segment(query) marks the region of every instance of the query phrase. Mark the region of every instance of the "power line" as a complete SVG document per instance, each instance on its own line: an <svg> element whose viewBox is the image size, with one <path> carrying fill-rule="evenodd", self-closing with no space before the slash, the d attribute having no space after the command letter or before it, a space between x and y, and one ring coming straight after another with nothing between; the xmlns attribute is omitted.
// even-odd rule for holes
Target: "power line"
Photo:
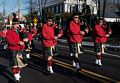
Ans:
<svg viewBox="0 0 120 83"><path fill-rule="evenodd" d="M17 8L17 3L16 5L17 1L15 0L14 2L7 12L9 13Z"/></svg>
<svg viewBox="0 0 120 83"><path fill-rule="evenodd" d="M9 8L8 11L12 10L14 6L17 2L16 0L13 2L12 3Z"/></svg>
<svg viewBox="0 0 120 83"><path fill-rule="evenodd" d="M6 9L10 10L12 8L15 3L15 1L12 1L8 8Z"/></svg>
<svg viewBox="0 0 120 83"><path fill-rule="evenodd" d="M4 7L5 9L5 4L6 0L3 0L0 5L0 7L3 6L3 11L4 9L3 13L5 14L5 10Z"/></svg>
<svg viewBox="0 0 120 83"><path fill-rule="evenodd" d="M20 0L18 0L18 18L20 18Z"/></svg>
<svg viewBox="0 0 120 83"><path fill-rule="evenodd" d="M17 4L13 6L8 12L9 13L11 13L11 11L15 10L17 7L16 8Z"/></svg>
<svg viewBox="0 0 120 83"><path fill-rule="evenodd" d="M0 3L0 7L1 7L6 0L3 0L1 4Z"/></svg>

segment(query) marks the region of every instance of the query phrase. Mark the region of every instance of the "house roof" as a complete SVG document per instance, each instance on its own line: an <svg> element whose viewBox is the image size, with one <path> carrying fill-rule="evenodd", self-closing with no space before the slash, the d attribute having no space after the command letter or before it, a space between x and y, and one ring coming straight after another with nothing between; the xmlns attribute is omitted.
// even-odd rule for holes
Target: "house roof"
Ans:
<svg viewBox="0 0 120 83"><path fill-rule="evenodd" d="M107 0L106 4L105 13L105 17L110 18L119 18L119 15L117 14L120 14L120 11L119 13L118 8L116 8L114 3L110 0ZM103 2L101 2L101 16L102 14L103 6Z"/></svg>
<svg viewBox="0 0 120 83"><path fill-rule="evenodd" d="M112 11L105 11L105 17L108 18L119 18L119 14L118 16L119 12L111 10ZM101 14L102 16L102 12L101 10Z"/></svg>
<svg viewBox="0 0 120 83"><path fill-rule="evenodd" d="M67 0L51 0L47 2L45 6L46 7L53 5L64 2L65 1Z"/></svg>

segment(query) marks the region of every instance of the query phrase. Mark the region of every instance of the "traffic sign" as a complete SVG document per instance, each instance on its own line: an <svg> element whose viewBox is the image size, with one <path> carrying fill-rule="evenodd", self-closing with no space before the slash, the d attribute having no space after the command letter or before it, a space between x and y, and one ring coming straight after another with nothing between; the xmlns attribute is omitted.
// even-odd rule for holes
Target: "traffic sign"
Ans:
<svg viewBox="0 0 120 83"><path fill-rule="evenodd" d="M36 18L34 18L33 22L36 23L38 22L38 19Z"/></svg>

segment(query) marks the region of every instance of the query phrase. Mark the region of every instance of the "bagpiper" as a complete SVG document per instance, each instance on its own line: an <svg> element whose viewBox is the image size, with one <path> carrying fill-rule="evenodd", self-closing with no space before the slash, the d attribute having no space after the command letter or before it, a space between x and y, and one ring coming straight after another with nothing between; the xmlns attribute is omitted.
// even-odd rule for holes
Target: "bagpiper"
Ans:
<svg viewBox="0 0 120 83"><path fill-rule="evenodd" d="M13 24L10 30L8 30L6 35L8 44L9 54L9 60L12 72L16 81L20 81L21 76L20 75L21 71L23 67L27 66L27 63L25 57L21 56L21 53L20 53L23 49L24 51L25 46L25 42L30 41L28 40L32 38L29 38L29 37L22 40L21 41L19 32L20 26L19 25L18 18L17 20L15 15L14 13L13 23L12 21Z"/></svg>
<svg viewBox="0 0 120 83"><path fill-rule="evenodd" d="M53 56L52 58L53 54L54 56L53 51L52 49L54 45L55 46L57 39L58 41L59 35L55 36L54 27L53 18L51 17L47 19L47 22L43 25L42 30L42 45L44 53L44 56L47 60L47 69L50 74L51 74L55 73L53 71L52 64L52 60Z"/></svg>
<svg viewBox="0 0 120 83"><path fill-rule="evenodd" d="M80 47L83 37L84 34L85 36L85 33L88 33L88 30L82 31L81 29L81 25L82 23L79 19L79 15L78 14L74 14L72 20L71 22L70 20L70 25L69 25L67 33L68 33L68 37L69 45L71 53L71 54L73 61L73 68L74 66L77 71L81 70L81 65L80 67L79 59Z"/></svg>
<svg viewBox="0 0 120 83"><path fill-rule="evenodd" d="M100 65L98 66L102 66L102 61L101 63L102 57L102 47L105 42L107 42L107 40L110 36L112 34L112 30L108 27L105 25L104 24L104 20L102 19L101 18L95 26L94 31L95 41L94 39L95 43L95 47L96 55L96 59L95 64Z"/></svg>

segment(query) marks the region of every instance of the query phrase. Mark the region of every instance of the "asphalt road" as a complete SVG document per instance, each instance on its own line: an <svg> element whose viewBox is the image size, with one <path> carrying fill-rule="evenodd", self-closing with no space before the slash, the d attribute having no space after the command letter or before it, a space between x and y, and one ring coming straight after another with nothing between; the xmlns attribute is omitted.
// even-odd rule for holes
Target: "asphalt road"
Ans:
<svg viewBox="0 0 120 83"><path fill-rule="evenodd" d="M71 64L72 64L72 60L69 54L69 49L67 44L59 42L57 48L58 46L58 56L55 56L54 59L54 64L53 66L55 74L51 75L50 76L46 70L46 62L42 55L42 50L40 41L35 43L36 50L35 48L32 53L31 58L29 61L29 65L25 68L24 68L22 73L21 75L22 77L20 83L56 83L100 83L105 82L101 80L101 79L105 78L103 79L109 80L108 83L113 82L118 82L120 79L120 60L119 53L115 54L116 53L110 53L103 55L103 66L101 67L99 67L94 64L95 60L95 53L93 52L93 48L84 48L85 50L83 54L81 54L79 59L81 64L82 70L82 71L76 73L72 67ZM2 51L0 54L0 83L15 83L9 67L9 63L8 58L9 55L7 49L6 51ZM116 56L110 56L112 55L118 55ZM98 78L102 78L100 79Z"/></svg>
<svg viewBox="0 0 120 83"><path fill-rule="evenodd" d="M65 68L61 66L54 64L54 72L56 72L52 75L49 75L47 71L46 70L46 62L44 58L43 57L39 58L32 55L30 60L29 61L29 65L25 68L23 70L21 75L22 77L20 83L57 83L55 82L60 83L88 83L99 82L99 81L89 78L88 77L77 73L67 68ZM5 52L1 52L0 57L0 83L15 83L14 78L10 70L9 66L9 62L8 58L9 60L8 55L9 57L8 51L3 51ZM35 51L34 53L36 53Z"/></svg>
<svg viewBox="0 0 120 83"><path fill-rule="evenodd" d="M118 53L110 51L108 51L106 55L105 53L103 56L102 63L103 61L103 66L101 67L99 67L94 64L95 62L95 53L93 52L93 48L84 47L84 51L85 49L84 53L79 56L81 58L79 58L82 68L86 69L87 70L91 71L104 76L109 77L116 80L120 80L120 70L119 72L120 68L120 63L119 65L120 61L120 55L119 51ZM64 43L60 43L60 41L57 46L59 55L55 57L54 58L60 61L70 64L72 64L72 63L71 59L72 60L69 53L69 49L68 44ZM37 52L40 54L41 52L39 51L42 49L41 47L41 43L38 43L40 44L35 47L40 50L38 51L40 52Z"/></svg>

